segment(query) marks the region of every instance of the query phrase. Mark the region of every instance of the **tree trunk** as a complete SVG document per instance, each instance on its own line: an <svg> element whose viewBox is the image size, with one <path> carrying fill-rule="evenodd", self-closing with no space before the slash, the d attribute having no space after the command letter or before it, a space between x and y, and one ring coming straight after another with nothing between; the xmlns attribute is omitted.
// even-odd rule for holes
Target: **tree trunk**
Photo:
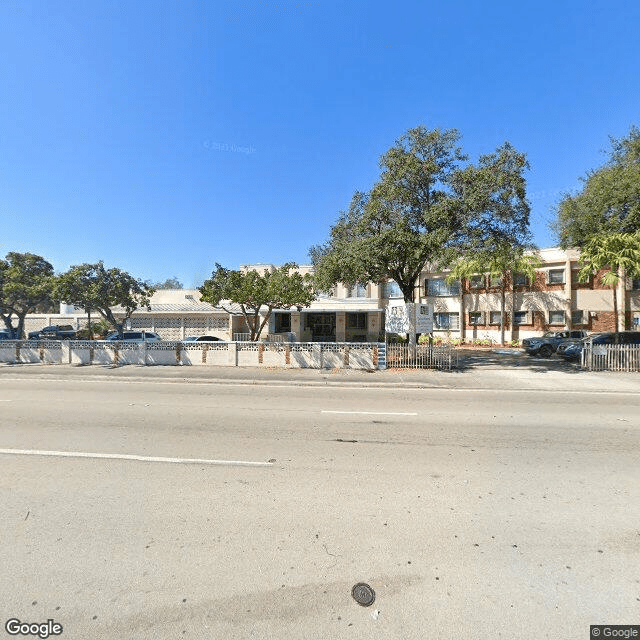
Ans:
<svg viewBox="0 0 640 640"><path fill-rule="evenodd" d="M265 316L265 317L259 327L256 337L256 341L260 339L259 338L265 325L268 321L270 317L271 313L271 309L270 308Z"/></svg>
<svg viewBox="0 0 640 640"><path fill-rule="evenodd" d="M17 313L18 320L18 324L16 334L17 339L26 339L26 335L24 329L26 313Z"/></svg>
<svg viewBox="0 0 640 640"><path fill-rule="evenodd" d="M7 316L3 314L1 316L6 328L9 332L11 337L13 338L14 334L14 328L12 324L11 317L11 315Z"/></svg>
<svg viewBox="0 0 640 640"><path fill-rule="evenodd" d="M614 318L615 326L614 331L618 333L619 322L619 318L617 300L617 285L614 287L612 287L613 293Z"/></svg>

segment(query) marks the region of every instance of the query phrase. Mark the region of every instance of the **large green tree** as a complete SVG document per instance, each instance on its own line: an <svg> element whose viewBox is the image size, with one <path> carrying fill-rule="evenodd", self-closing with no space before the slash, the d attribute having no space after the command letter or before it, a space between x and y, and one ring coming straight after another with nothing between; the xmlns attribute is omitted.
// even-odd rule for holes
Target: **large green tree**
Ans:
<svg viewBox="0 0 640 640"><path fill-rule="evenodd" d="M330 231L330 236L326 244L313 246L309 252L315 271L314 278L319 290L327 290L339 282L351 285L368 281L381 282L391 279L397 283L407 304L415 301L415 287L425 263L444 265L452 260L455 242L459 235L460 223L456 216L459 211L449 206L452 176L466 157L458 145L460 137L458 130L429 130L420 125L404 134L380 159L381 177L369 193L356 192L347 211L342 213ZM415 345L415 331L410 331L410 343Z"/></svg>
<svg viewBox="0 0 640 640"><path fill-rule="evenodd" d="M43 305L49 305L52 300L52 292L56 278L55 278L53 266L41 256L29 253L8 252L4 260L0 260L0 315L6 327L12 331L12 317L16 315L18 322L16 329L16 334L19 338L23 338L25 317Z"/></svg>
<svg viewBox="0 0 640 640"><path fill-rule="evenodd" d="M611 148L608 160L601 168L589 171L582 180L584 188L578 193L565 195L559 202L556 221L553 226L558 235L560 244L563 248L572 247L584 247L590 238L597 234L633 233L640 229L640 129L636 126L632 126L628 135L621 139L611 138Z"/></svg>
<svg viewBox="0 0 640 640"><path fill-rule="evenodd" d="M232 315L239 309L250 331L252 341L258 341L262 331L274 309L289 309L294 306L308 307L315 297L314 289L308 276L304 276L295 270L298 265L294 263L288 263L272 271L268 269L261 273L256 270L241 271L227 269L216 263L212 275L199 289L202 295L201 299L215 306L219 306ZM232 304L238 305L237 309L233 308ZM261 320L260 313L264 314Z"/></svg>
<svg viewBox="0 0 640 640"><path fill-rule="evenodd" d="M617 299L617 286L621 277L640 278L640 230L633 233L602 233L591 236L582 249L579 262L580 269L578 275L580 281L585 282L592 276L605 269L609 269L601 278L602 284L612 287L616 332L619 327L619 317Z"/></svg>
<svg viewBox="0 0 640 640"><path fill-rule="evenodd" d="M105 268L103 261L95 263L89 263L73 266L58 278L55 293L57 298L69 304L81 307L89 312L95 310L118 332L122 332L124 322L137 308L144 307L150 310L150 298L155 290L146 283L117 268ZM120 307L124 313L124 319L118 320L114 314L113 307Z"/></svg>
<svg viewBox="0 0 640 640"><path fill-rule="evenodd" d="M481 156L477 165L461 165L468 159L459 146L460 135L457 130L429 130L422 126L407 131L380 160L381 177L369 193L356 193L347 212L341 214L325 244L312 247L310 253L318 288L326 290L338 282L350 283L371 281L382 282L391 279L397 282L407 303L415 302L415 286L426 263L433 269L448 267L465 253L503 254L505 247L524 247L528 241L529 206L526 200L524 173L528 167L525 156L506 143L494 153ZM409 330L410 345L415 344L415 331Z"/></svg>

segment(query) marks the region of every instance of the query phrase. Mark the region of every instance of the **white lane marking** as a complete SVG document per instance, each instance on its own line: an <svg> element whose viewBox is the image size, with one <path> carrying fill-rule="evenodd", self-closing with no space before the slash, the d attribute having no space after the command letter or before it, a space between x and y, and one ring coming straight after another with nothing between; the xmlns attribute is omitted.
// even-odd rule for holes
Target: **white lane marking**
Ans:
<svg viewBox="0 0 640 640"><path fill-rule="evenodd" d="M0 402L10 402L13 400L9 399L0 399Z"/></svg>
<svg viewBox="0 0 640 640"><path fill-rule="evenodd" d="M99 459L113 459L130 460L146 462L158 462L192 464L202 464L228 466L272 467L274 463L266 462L240 461L205 459L195 459L151 456L144 456L129 454L120 454L98 453L65 451L25 450L13 449L0 449L0 454L45 456L58 457L86 458Z"/></svg>
<svg viewBox="0 0 640 640"><path fill-rule="evenodd" d="M398 415L409 416L415 416L419 414L415 412L379 412L357 411L340 411L322 410L321 413L336 414L348 414L371 415L393 415L400 416Z"/></svg>

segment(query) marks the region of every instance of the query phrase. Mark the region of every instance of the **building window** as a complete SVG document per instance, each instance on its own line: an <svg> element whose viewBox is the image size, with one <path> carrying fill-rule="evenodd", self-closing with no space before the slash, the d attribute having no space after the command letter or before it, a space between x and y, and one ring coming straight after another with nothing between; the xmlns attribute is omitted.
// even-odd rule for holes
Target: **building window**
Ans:
<svg viewBox="0 0 640 640"><path fill-rule="evenodd" d="M349 297L354 298L367 298L367 286L358 283L350 289Z"/></svg>
<svg viewBox="0 0 640 640"><path fill-rule="evenodd" d="M583 310L573 310L571 316L572 314L572 324L575 325L580 325L585 324L585 319L584 321L585 314Z"/></svg>
<svg viewBox="0 0 640 640"><path fill-rule="evenodd" d="M640 290L640 278L636 279L633 279L632 282L632 289L635 290Z"/></svg>
<svg viewBox="0 0 640 640"><path fill-rule="evenodd" d="M519 325L532 324L529 320L529 312L521 310L519 311L514 311L513 320L514 325Z"/></svg>
<svg viewBox="0 0 640 640"><path fill-rule="evenodd" d="M498 274L492 274L489 278L489 286L493 288L495 288L502 287L502 276Z"/></svg>
<svg viewBox="0 0 640 640"><path fill-rule="evenodd" d="M472 289L476 289L483 288L484 286L484 276L482 275L474 275L469 278L470 284L470 288Z"/></svg>
<svg viewBox="0 0 640 640"><path fill-rule="evenodd" d="M323 299L334 298L335 296L335 291L336 290L333 289L326 291L316 291L316 299Z"/></svg>
<svg viewBox="0 0 640 640"><path fill-rule="evenodd" d="M290 332L291 330L291 313L275 313L275 333Z"/></svg>
<svg viewBox="0 0 640 640"><path fill-rule="evenodd" d="M528 286L529 282L529 279L527 275L523 273L517 272L513 274L513 286Z"/></svg>
<svg viewBox="0 0 640 640"><path fill-rule="evenodd" d="M395 281L384 282L383 293L383 297L387 299L394 298L402 298L403 295L399 286Z"/></svg>
<svg viewBox="0 0 640 640"><path fill-rule="evenodd" d="M445 278L435 278L433 279L425 280L425 290L428 296L456 296L460 294L460 285L458 281L455 281L449 284Z"/></svg>
<svg viewBox="0 0 640 640"><path fill-rule="evenodd" d="M497 325L501 323L501 315L502 315L500 311L490 311L490 324L493 325Z"/></svg>
<svg viewBox="0 0 640 640"><path fill-rule="evenodd" d="M549 325L565 325L565 311L561 310L553 310L549 312Z"/></svg>
<svg viewBox="0 0 640 640"><path fill-rule="evenodd" d="M347 313L347 329L366 329L366 313Z"/></svg>
<svg viewBox="0 0 640 640"><path fill-rule="evenodd" d="M482 325L484 322L484 313L480 311L475 311L473 312L469 312L469 325Z"/></svg>
<svg viewBox="0 0 640 640"><path fill-rule="evenodd" d="M565 269L551 269L548 271L547 284L564 284L564 279Z"/></svg>
<svg viewBox="0 0 640 640"><path fill-rule="evenodd" d="M448 313L438 313L434 314L434 328L442 330L459 330L459 313L450 312Z"/></svg>

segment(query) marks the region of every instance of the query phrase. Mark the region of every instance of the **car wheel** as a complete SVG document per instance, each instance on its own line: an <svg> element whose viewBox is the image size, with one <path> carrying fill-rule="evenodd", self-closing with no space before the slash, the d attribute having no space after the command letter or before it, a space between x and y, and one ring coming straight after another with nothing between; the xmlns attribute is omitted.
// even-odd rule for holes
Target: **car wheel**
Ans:
<svg viewBox="0 0 640 640"><path fill-rule="evenodd" d="M539 352L540 356L547 358L549 358L553 353L553 348L549 345L544 345L540 348Z"/></svg>

